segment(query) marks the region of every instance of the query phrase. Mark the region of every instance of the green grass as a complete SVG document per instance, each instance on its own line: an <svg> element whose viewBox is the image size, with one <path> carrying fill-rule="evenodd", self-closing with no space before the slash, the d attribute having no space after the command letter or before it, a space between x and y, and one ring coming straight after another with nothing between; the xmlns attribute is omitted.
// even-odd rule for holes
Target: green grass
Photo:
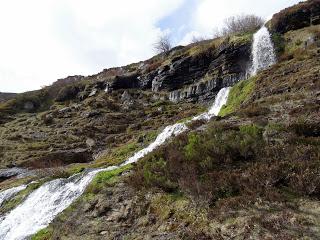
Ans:
<svg viewBox="0 0 320 240"><path fill-rule="evenodd" d="M117 165L123 162L135 152L141 149L141 147L136 141L134 142L128 143L115 148L115 149L112 150L112 152L98 159L97 162L102 163L106 163L107 165L105 166L116 165Z"/></svg>
<svg viewBox="0 0 320 240"><path fill-rule="evenodd" d="M241 34L236 34L238 35L231 36L230 41L231 43L238 44L248 43L248 42L252 41L253 35L253 33L245 33Z"/></svg>
<svg viewBox="0 0 320 240"><path fill-rule="evenodd" d="M89 193L97 193L101 191L104 187L114 183L117 182L118 178L119 175L124 172L127 171L133 167L130 164L111 171L106 171L98 173L88 187L86 192Z"/></svg>
<svg viewBox="0 0 320 240"><path fill-rule="evenodd" d="M223 106L219 114L221 116L225 116L229 114L234 112L240 108L241 104L248 100L253 91L255 87L255 82L256 78L253 77L246 80L243 80L238 83L231 88L228 98L227 103L225 106Z"/></svg>
<svg viewBox="0 0 320 240"><path fill-rule="evenodd" d="M47 240L51 239L53 230L51 229L53 228L48 228L50 227L46 228L41 230L33 236L32 236L31 240Z"/></svg>

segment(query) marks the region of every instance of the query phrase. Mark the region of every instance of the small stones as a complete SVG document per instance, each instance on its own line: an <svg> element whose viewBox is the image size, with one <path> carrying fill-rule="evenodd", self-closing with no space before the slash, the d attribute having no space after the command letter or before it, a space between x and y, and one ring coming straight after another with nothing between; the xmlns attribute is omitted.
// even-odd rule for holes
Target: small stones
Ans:
<svg viewBox="0 0 320 240"><path fill-rule="evenodd" d="M111 207L108 202L103 201L99 201L95 206L95 211L94 209L93 216L95 217L99 217L104 215L111 210Z"/></svg>
<svg viewBox="0 0 320 240"><path fill-rule="evenodd" d="M87 138L86 140L86 144L90 149L94 147L96 143L95 144L95 140L91 138Z"/></svg>
<svg viewBox="0 0 320 240"><path fill-rule="evenodd" d="M101 230L100 235L107 235L108 233L108 231L102 231Z"/></svg>

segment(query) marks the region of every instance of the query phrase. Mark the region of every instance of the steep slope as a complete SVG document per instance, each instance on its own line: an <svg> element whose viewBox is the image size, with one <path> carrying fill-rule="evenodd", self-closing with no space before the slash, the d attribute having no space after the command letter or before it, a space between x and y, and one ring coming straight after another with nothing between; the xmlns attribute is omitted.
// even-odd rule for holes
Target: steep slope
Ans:
<svg viewBox="0 0 320 240"><path fill-rule="evenodd" d="M34 239L248 239L320 239L319 167L320 73L320 28L316 21L318 10L317 1L309 1L283 11L274 17L268 25L273 32L273 41L277 50L279 63L253 77L243 81L249 68L252 39L252 33L225 38L205 41L185 47L177 47L166 56L160 55L146 61L119 68L109 69L90 77L75 76L64 79L39 91L22 94L0 106L0 144L1 166L10 168L16 166L39 170L30 172L19 169L17 174L9 174L7 168L0 173L0 187L7 188L25 183L30 183L24 190L1 206L0 213L8 212L24 200L32 191L53 178L64 177L91 167L107 166L122 162L134 152L146 146L164 126L203 112L222 87L232 86L227 104L220 113L221 117L213 118L209 124L200 119L189 124L190 131L179 136L145 157L138 163L112 171L99 173L81 197L55 219L48 227L35 235ZM292 20L301 11L305 12L309 8L307 16L303 15L303 27ZM279 16L289 19L290 28L277 27ZM69 180L58 180L57 185L67 184Z"/></svg>
<svg viewBox="0 0 320 240"><path fill-rule="evenodd" d="M221 113L222 118L216 119L206 126L199 127L204 123L200 121L191 125L195 130L181 136L146 157L136 165L130 174L114 178L100 176L88 189L85 195L53 222L48 229L41 232L38 236L49 236L53 239L78 237L84 239L238 239L316 239L320 237L319 226L320 222L319 179L320 140L319 138L320 74L319 26L313 26L288 32L281 36L282 51L278 55L279 62L271 68L260 73L255 77L240 82L231 89L228 103Z"/></svg>
<svg viewBox="0 0 320 240"><path fill-rule="evenodd" d="M160 127L197 114L205 109L221 88L232 85L244 75L250 58L251 34L246 35L205 41L185 47L178 47L174 49L167 55L159 55L146 61L119 68L108 69L96 75L87 77L75 76L59 80L51 86L46 87L41 90L20 94L13 99L0 105L0 157L0 167L10 167L14 166L38 168L64 166L76 162L89 162L122 145L130 145L133 151L143 145L144 140L150 141Z"/></svg>
<svg viewBox="0 0 320 240"><path fill-rule="evenodd" d="M320 52L317 43L302 51L298 48L292 52L293 56L280 62L270 69L262 72L255 77L238 83L232 88L226 110L222 114L226 116L213 121L203 129L198 127L202 122L195 123L192 127L198 130L183 135L146 157L135 166L132 173L119 178L103 178L102 174L88 189L85 195L53 222L42 234L58 240L62 235L66 240L75 236L82 239L229 239L304 239L318 239L320 235L319 171L320 147L319 130ZM299 35L301 31L315 32L314 27L290 33L290 36ZM237 99L244 94L245 98ZM315 31L320 31L318 26Z"/></svg>

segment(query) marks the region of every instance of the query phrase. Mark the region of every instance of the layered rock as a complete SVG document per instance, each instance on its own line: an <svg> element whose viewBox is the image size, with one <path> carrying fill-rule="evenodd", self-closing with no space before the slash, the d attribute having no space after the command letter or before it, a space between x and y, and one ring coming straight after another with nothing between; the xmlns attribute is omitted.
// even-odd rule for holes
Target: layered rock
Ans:
<svg viewBox="0 0 320 240"><path fill-rule="evenodd" d="M198 70L194 71L195 68L185 69L185 74L180 75L179 71L175 72L177 77L175 79L175 75L169 75L162 78L162 84L168 85L167 89L170 91L169 98L172 101L177 102L181 100L200 101L212 99L221 88L232 86L239 80L245 78L250 60L250 42L239 45L223 45L218 49L214 53L211 57L201 63L210 63L200 65ZM159 79L155 79L157 87L159 85ZM179 85L179 79L183 79L183 84Z"/></svg>

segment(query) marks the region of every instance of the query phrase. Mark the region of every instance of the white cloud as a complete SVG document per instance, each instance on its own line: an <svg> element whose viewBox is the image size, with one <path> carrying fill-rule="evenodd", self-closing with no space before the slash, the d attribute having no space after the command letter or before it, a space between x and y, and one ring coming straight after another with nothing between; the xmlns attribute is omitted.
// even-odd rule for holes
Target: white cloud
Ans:
<svg viewBox="0 0 320 240"><path fill-rule="evenodd" d="M286 7L290 6L297 3L302 0L281 0L283 1L275 0L222 0L218 1L208 0L199 0L199 3L192 17L191 24L190 28L191 28L190 32L195 31L201 35L206 34L211 35L214 29L221 28L223 24L224 19L233 15L246 14L254 14L265 18L266 19L275 13Z"/></svg>
<svg viewBox="0 0 320 240"><path fill-rule="evenodd" d="M152 56L153 52L152 45L161 31L156 25L159 20L174 11L185 0L119 0L115 1L107 0L28 0L0 1L0 91L12 91L16 92L35 89L43 85L47 85L60 78L75 74L93 74L107 67L122 65Z"/></svg>
<svg viewBox="0 0 320 240"><path fill-rule="evenodd" d="M193 38L197 38L202 36L201 35L199 32L195 31L191 31L187 33L181 40L178 45L182 45L184 46L190 44L192 42Z"/></svg>

